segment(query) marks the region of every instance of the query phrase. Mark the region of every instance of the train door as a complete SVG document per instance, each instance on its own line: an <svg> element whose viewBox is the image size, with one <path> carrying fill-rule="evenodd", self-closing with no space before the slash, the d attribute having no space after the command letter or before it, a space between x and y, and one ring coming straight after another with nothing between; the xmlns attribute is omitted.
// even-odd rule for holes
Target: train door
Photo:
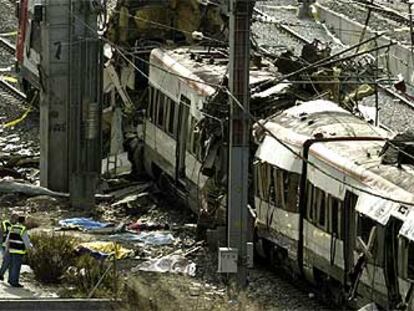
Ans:
<svg viewBox="0 0 414 311"><path fill-rule="evenodd" d="M398 269L398 261L397 259L400 255L398 251L399 247L398 235L402 225L401 221L393 217L391 217L385 229L384 246L384 274L386 285L388 292L388 302L390 309L394 309L399 302L401 301L401 297L399 292Z"/></svg>
<svg viewBox="0 0 414 311"><path fill-rule="evenodd" d="M183 179L185 176L185 169L186 149L187 139L188 125L188 121L191 103L189 99L182 95L181 94L178 113L177 124L177 136L176 159L176 182L183 183Z"/></svg>
<svg viewBox="0 0 414 311"><path fill-rule="evenodd" d="M355 208L358 196L351 192L347 191L345 195L344 204L344 211L343 224L344 232L344 248L343 252L344 256L344 285L350 284L350 274L353 269L354 265L354 259L355 237Z"/></svg>

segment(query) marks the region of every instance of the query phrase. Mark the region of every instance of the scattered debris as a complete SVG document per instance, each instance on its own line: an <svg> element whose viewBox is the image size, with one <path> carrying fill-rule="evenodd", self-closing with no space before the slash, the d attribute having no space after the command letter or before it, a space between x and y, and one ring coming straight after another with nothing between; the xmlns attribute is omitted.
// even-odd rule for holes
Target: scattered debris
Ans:
<svg viewBox="0 0 414 311"><path fill-rule="evenodd" d="M134 254L134 251L123 247L117 243L111 242L97 241L95 242L89 242L83 243L76 247L76 251L81 254L89 254L98 259L108 257L115 254L117 260L124 259Z"/></svg>
<svg viewBox="0 0 414 311"><path fill-rule="evenodd" d="M157 232L142 232L137 234L127 233L118 234L110 236L110 240L115 240L133 242L141 242L147 245L169 245L174 244L175 240L171 233Z"/></svg>
<svg viewBox="0 0 414 311"><path fill-rule="evenodd" d="M59 197L68 197L68 194L64 193L55 192L43 187L27 183L22 182L7 178L0 179L0 193L22 193L28 195L47 195Z"/></svg>
<svg viewBox="0 0 414 311"><path fill-rule="evenodd" d="M112 204L111 207L115 207L120 206L124 204L129 204L127 203L133 202L140 198L141 197L145 196L149 194L148 192L144 192L142 193L131 195L129 195L122 199Z"/></svg>
<svg viewBox="0 0 414 311"><path fill-rule="evenodd" d="M104 228L112 226L112 224L108 223L104 223L88 218L81 217L79 218L75 218L63 219L59 221L59 224L62 228L67 229L75 229L83 231Z"/></svg>
<svg viewBox="0 0 414 311"><path fill-rule="evenodd" d="M132 185L128 184L128 187L125 187L109 193L115 200L119 200L131 194L138 194L142 193L152 186L152 183L138 183L140 184ZM116 204L115 202L114 205Z"/></svg>
<svg viewBox="0 0 414 311"><path fill-rule="evenodd" d="M178 274L185 274L191 276L195 276L196 268L196 264L189 260L185 256L176 254L174 255L169 255L162 257L158 259L152 259L144 262L132 270L134 271L138 271L157 272L164 273L168 272Z"/></svg>

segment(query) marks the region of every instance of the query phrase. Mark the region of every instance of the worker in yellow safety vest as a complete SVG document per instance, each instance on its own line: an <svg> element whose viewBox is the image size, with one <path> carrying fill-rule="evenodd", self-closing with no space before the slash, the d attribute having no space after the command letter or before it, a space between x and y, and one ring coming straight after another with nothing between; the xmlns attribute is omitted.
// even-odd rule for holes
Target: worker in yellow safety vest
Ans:
<svg viewBox="0 0 414 311"><path fill-rule="evenodd" d="M6 219L1 224L1 231L0 240L2 244L1 246L3 258L2 263L0 270L0 280L4 280L4 274L7 270L9 268L10 262L10 257L8 252L6 252L6 240L9 232L12 225L16 223L18 219L18 215L14 212L11 216L10 220Z"/></svg>
<svg viewBox="0 0 414 311"><path fill-rule="evenodd" d="M25 225L25 216L20 216L16 224L12 224L8 235L6 241L6 252L9 252L10 260L8 282L12 287L23 287L19 282L20 272L23 259L24 255L26 254L28 249L32 247Z"/></svg>

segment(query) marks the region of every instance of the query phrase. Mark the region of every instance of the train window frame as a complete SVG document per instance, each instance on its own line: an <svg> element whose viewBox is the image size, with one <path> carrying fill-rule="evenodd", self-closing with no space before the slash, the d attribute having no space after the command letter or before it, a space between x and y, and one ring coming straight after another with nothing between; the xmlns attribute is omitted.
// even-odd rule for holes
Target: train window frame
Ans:
<svg viewBox="0 0 414 311"><path fill-rule="evenodd" d="M191 151L197 160L200 160L200 137L200 133L198 127L199 120L197 120L194 116L194 119L192 127L192 140Z"/></svg>
<svg viewBox="0 0 414 311"><path fill-rule="evenodd" d="M306 216L307 220L313 223L313 208L314 190L314 186L311 182L307 181L306 186L306 198L307 202L306 207Z"/></svg>
<svg viewBox="0 0 414 311"><path fill-rule="evenodd" d="M259 188L260 182L260 170L259 172L260 161L256 159L253 162L254 184L254 196L258 198L260 198Z"/></svg>
<svg viewBox="0 0 414 311"><path fill-rule="evenodd" d="M147 114L147 118L151 123L152 121L152 114L153 106L152 95L154 91L152 86L149 86L148 89L148 99Z"/></svg>
<svg viewBox="0 0 414 311"><path fill-rule="evenodd" d="M406 240L405 242L406 248L405 246L406 256L407 260L406 261L407 265L405 266L406 272L405 270L405 275L407 280L414 281L414 242L407 239L404 240ZM410 246L412 246L412 252L413 252L410 257ZM410 274L410 267L411 265L411 270L412 272ZM410 266L410 262L412 263Z"/></svg>
<svg viewBox="0 0 414 311"><path fill-rule="evenodd" d="M276 176L278 168L272 165L270 165L270 170L268 186L268 196L269 204L274 205L272 206L277 206L277 186L276 184L277 180L275 176Z"/></svg>
<svg viewBox="0 0 414 311"><path fill-rule="evenodd" d="M263 193L263 200L268 203L269 203L269 180L271 171L271 167L269 163L265 162L262 162L262 181L263 187L262 185ZM263 173L264 171L264 175Z"/></svg>
<svg viewBox="0 0 414 311"><path fill-rule="evenodd" d="M370 235L373 228L376 227L378 232L378 226L376 222L372 219L371 218L360 213L356 213L356 219L357 217L356 224L356 229L355 227L356 233L356 237L360 237L363 242L367 245L369 240ZM365 237L360 234L360 224L362 220L365 222L370 222L373 224L368 231L364 232ZM371 252L373 258L376 258L379 252L378 238L376 238L373 245Z"/></svg>
<svg viewBox="0 0 414 311"><path fill-rule="evenodd" d="M262 166L263 162L258 162L256 166L257 168L257 175L258 177L257 182L258 192L258 196L260 200L263 200L263 191L262 174Z"/></svg>
<svg viewBox="0 0 414 311"><path fill-rule="evenodd" d="M330 194L328 194L328 202L329 224L329 231L332 235L335 234L337 239L343 239L343 230L344 232L343 223L343 201L342 201L338 198ZM334 218L335 216L335 220L334 222ZM333 225L336 224L335 226Z"/></svg>
<svg viewBox="0 0 414 311"><path fill-rule="evenodd" d="M176 132L176 128L175 115L176 105L174 101L171 98L167 97L167 101L168 105L167 112L168 114L166 119L167 119L166 131L170 134L170 135L175 136Z"/></svg>
<svg viewBox="0 0 414 311"><path fill-rule="evenodd" d="M286 210L286 205L287 199L286 197L287 193L285 187L285 171L282 169L278 168L277 173L277 177L276 182L277 182L276 186L277 200L277 206L278 206L284 210Z"/></svg>
<svg viewBox="0 0 414 311"><path fill-rule="evenodd" d="M276 206L286 211L291 212L298 213L299 210L298 205L298 197L299 178L299 174L293 173L278 167L274 167L272 177L274 185L275 201L275 206ZM271 188L271 185L268 186ZM269 199L270 201L270 194Z"/></svg>
<svg viewBox="0 0 414 311"><path fill-rule="evenodd" d="M188 133L187 134L187 143L186 147L187 152L194 156L193 150L194 134L194 125L195 119L193 115L190 115L190 119L189 124L190 124Z"/></svg>
<svg viewBox="0 0 414 311"><path fill-rule="evenodd" d="M32 20L30 24L29 46L29 49L33 49L36 53L40 54L41 52L41 26L39 22L37 21Z"/></svg>
<svg viewBox="0 0 414 311"><path fill-rule="evenodd" d="M166 100L167 96L161 92L159 90L157 100L158 111L157 109L157 115L156 124L160 129L165 130L165 126L166 116L165 118L166 112Z"/></svg>
<svg viewBox="0 0 414 311"><path fill-rule="evenodd" d="M316 216L315 225L321 229L325 230L323 231L328 231L328 213L327 202L326 198L327 196L326 192L319 188L315 187L317 190L316 210L314 212L314 216L316 211Z"/></svg>

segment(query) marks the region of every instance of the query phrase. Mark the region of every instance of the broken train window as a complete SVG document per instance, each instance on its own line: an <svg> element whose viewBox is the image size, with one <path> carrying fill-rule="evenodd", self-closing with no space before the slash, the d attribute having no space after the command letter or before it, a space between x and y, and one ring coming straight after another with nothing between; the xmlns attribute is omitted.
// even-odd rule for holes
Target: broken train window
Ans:
<svg viewBox="0 0 414 311"><path fill-rule="evenodd" d="M376 226L376 223L371 219L370 218L358 213L357 216L357 237L360 237L363 243L367 246L368 246L371 233L372 229L373 231ZM378 248L377 245L377 238L376 240L375 238L374 243L372 246L371 252L374 257L376 257Z"/></svg>
<svg viewBox="0 0 414 311"><path fill-rule="evenodd" d="M328 213L327 202L328 202L326 193L322 190L316 187L308 181L307 184L307 211L306 215L308 220L315 225L321 229L328 231Z"/></svg>
<svg viewBox="0 0 414 311"><path fill-rule="evenodd" d="M408 241L407 239L407 253L408 251L407 257L408 255L407 262L407 278L410 280L414 280L414 242L412 241Z"/></svg>
<svg viewBox="0 0 414 311"><path fill-rule="evenodd" d="M278 207L290 212L298 212L298 194L299 178L299 174L286 171L285 169L275 168L274 175L275 192L276 196L275 202Z"/></svg>

